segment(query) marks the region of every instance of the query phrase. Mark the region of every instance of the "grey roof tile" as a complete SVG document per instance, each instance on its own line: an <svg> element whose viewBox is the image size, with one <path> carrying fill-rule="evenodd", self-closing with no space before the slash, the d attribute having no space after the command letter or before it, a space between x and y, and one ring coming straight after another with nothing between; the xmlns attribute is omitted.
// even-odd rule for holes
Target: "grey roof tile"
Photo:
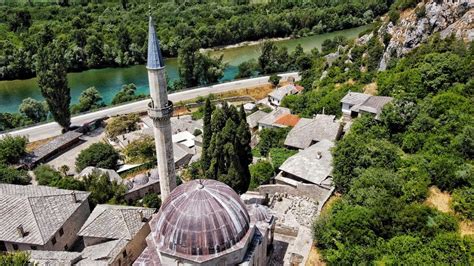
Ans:
<svg viewBox="0 0 474 266"><path fill-rule="evenodd" d="M286 138L284 144L288 146L300 149L304 149L309 147L313 142L317 142L326 139L331 141L335 141L338 137L342 129L342 125L336 120L334 115L326 115L318 114L314 119L301 118L294 128L291 129Z"/></svg>

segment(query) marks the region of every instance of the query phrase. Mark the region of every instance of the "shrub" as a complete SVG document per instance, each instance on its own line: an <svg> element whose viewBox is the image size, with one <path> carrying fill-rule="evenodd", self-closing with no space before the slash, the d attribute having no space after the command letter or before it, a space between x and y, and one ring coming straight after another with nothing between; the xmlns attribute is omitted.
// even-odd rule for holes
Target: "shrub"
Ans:
<svg viewBox="0 0 474 266"><path fill-rule="evenodd" d="M31 179L28 175L26 171L22 170L18 170L0 163L0 183L14 184L25 185L29 183Z"/></svg>
<svg viewBox="0 0 474 266"><path fill-rule="evenodd" d="M291 150L284 148L271 148L269 152L271 160L273 166L275 171L278 171L279 167L290 157L296 154L298 152L295 150Z"/></svg>
<svg viewBox="0 0 474 266"><path fill-rule="evenodd" d="M0 139L0 163L11 164L18 163L21 158L26 154L26 145L28 141L27 137L13 136L8 135Z"/></svg>
<svg viewBox="0 0 474 266"><path fill-rule="evenodd" d="M161 198L155 193L148 193L150 194L146 194L143 198L141 204L143 207L154 208L159 209L161 205Z"/></svg>
<svg viewBox="0 0 474 266"><path fill-rule="evenodd" d="M111 145L104 143L98 142L100 143L95 143L86 149L82 150L79 155L76 159L76 167L79 172L88 166L92 166L109 169L117 169L117 162L120 158L119 154Z"/></svg>
<svg viewBox="0 0 474 266"><path fill-rule="evenodd" d="M123 151L126 157L128 162L141 163L152 161L154 161L156 157L156 150L154 140L154 138L150 136L146 136L142 138L132 141Z"/></svg>
<svg viewBox="0 0 474 266"><path fill-rule="evenodd" d="M452 198L452 206L455 212L459 214L466 219L474 219L474 188L470 187L465 187L463 188L457 189L453 191Z"/></svg>
<svg viewBox="0 0 474 266"><path fill-rule="evenodd" d="M44 164L39 166L34 170L34 173L37 181L39 185L50 185L54 184L59 181L62 178L61 174L49 165Z"/></svg>
<svg viewBox="0 0 474 266"><path fill-rule="evenodd" d="M258 162L250 166L249 168L251 176L251 180L250 182L249 189L253 190L260 186L260 185L268 183L271 178L272 178L274 174L273 167L271 163L265 160L259 160Z"/></svg>
<svg viewBox="0 0 474 266"><path fill-rule="evenodd" d="M106 133L109 138L114 138L118 136L138 129L138 124L137 124L140 120L138 114L127 114L129 115L125 115L112 118L107 124L106 129Z"/></svg>

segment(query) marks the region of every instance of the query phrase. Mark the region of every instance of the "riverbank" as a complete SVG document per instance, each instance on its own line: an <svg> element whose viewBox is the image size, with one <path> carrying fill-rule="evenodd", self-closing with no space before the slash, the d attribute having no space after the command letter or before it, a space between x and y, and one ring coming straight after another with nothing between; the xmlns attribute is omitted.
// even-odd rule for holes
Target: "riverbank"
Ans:
<svg viewBox="0 0 474 266"><path fill-rule="evenodd" d="M271 41L275 42L288 40L295 39L292 37L279 37L277 38L267 38L254 41L246 41L235 44L218 46L210 48L201 48L199 51L202 53L212 52L228 50L229 49L241 48L242 47L253 46L261 44L267 41Z"/></svg>

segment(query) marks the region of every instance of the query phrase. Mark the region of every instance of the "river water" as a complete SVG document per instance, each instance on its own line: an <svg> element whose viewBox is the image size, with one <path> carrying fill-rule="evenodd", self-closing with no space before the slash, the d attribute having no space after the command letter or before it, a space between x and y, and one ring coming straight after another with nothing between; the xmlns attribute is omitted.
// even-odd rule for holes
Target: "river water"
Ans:
<svg viewBox="0 0 474 266"><path fill-rule="evenodd" d="M98 90L107 104L110 103L113 97L120 89L122 85L132 83L136 84L138 93L143 93L148 94L148 87L147 72L143 64L124 68L108 68L89 70L77 73L68 73L68 82L71 89L71 93L72 103L76 103L81 92L90 87L95 86ZM16 112L23 99L30 97L41 100L42 98L37 82L36 78L24 80L0 81L0 112ZM245 61L258 58L261 45L253 45L209 52L211 55L216 56L223 54L224 61L227 65L222 81L232 80L238 72L238 65ZM301 44L305 51L309 51L314 48L320 48L323 41L341 35L349 39L356 38L360 32L365 30L370 26L363 26L355 28L339 31L295 39L278 41L276 46L286 46L289 51L293 51L297 44ZM167 58L165 62L168 77L172 81L178 79L177 58Z"/></svg>

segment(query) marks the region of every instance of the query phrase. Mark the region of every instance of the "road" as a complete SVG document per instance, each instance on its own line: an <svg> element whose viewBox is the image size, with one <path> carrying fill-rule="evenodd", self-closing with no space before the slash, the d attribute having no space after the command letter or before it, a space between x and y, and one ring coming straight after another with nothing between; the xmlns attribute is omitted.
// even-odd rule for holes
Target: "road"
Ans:
<svg viewBox="0 0 474 266"><path fill-rule="evenodd" d="M176 102L192 99L201 96L206 96L211 93L218 93L262 85L267 84L269 76L267 76L234 81L188 90L172 93L168 96L170 101ZM81 125L87 122L106 116L111 116L129 113L146 111L149 99L145 100L139 101L112 107L93 112L72 117L71 120L72 125ZM61 127L55 122L48 123L8 132L7 134L15 136L28 136L30 142L39 140L59 135L61 134ZM291 76L297 80L300 78L297 72L289 72L291 73L278 74L284 78L284 79ZM0 137L1 138L6 134L1 134Z"/></svg>

